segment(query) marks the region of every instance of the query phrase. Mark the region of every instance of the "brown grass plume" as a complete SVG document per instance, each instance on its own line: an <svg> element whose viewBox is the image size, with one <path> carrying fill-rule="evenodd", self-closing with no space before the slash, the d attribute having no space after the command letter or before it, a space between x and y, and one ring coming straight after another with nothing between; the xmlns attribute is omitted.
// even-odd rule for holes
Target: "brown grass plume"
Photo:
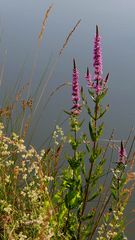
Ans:
<svg viewBox="0 0 135 240"><path fill-rule="evenodd" d="M60 56L67 45L68 42L71 36L78 26L80 24L81 20L82 19L80 19L69 33L66 38L64 43L60 51L59 52L59 56Z"/></svg>
<svg viewBox="0 0 135 240"><path fill-rule="evenodd" d="M38 40L39 48L43 37L43 33L45 32L46 25L49 14L53 6L54 5L50 5L48 9L46 11L44 15L44 18L42 24L41 30L38 36Z"/></svg>

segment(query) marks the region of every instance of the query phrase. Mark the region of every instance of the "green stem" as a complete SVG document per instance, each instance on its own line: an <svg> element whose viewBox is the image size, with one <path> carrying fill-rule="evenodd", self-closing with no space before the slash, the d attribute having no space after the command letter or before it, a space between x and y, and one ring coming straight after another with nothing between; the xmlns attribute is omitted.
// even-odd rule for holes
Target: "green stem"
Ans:
<svg viewBox="0 0 135 240"><path fill-rule="evenodd" d="M85 186L84 198L82 207L81 212L79 218L78 234L77 237L78 240L80 239L81 227L82 223L81 219L84 213L86 206L89 193L89 191L90 181L93 169L94 162L91 162L91 163L88 175L86 187ZM94 124L95 136L96 134L97 128L97 124L98 108L98 103L96 99L95 107L95 111ZM96 146L97 141L95 140L93 143L93 152L95 152Z"/></svg>
<svg viewBox="0 0 135 240"><path fill-rule="evenodd" d="M75 129L74 133L74 137L76 143L77 141L77 133ZM74 154L74 159L76 162L76 157L77 149L75 147ZM75 179L75 171L73 169L73 182Z"/></svg>
<svg viewBox="0 0 135 240"><path fill-rule="evenodd" d="M69 219L70 209L68 209L67 217L66 222L64 228L64 233L66 236L66 234L68 227Z"/></svg>
<svg viewBox="0 0 135 240"><path fill-rule="evenodd" d="M66 234L68 226L69 221L70 209L68 209L67 217L65 227L64 234ZM76 143L77 141L77 132L75 128L74 133L74 139ZM74 150L74 159L76 162L76 157L77 149L76 147ZM73 168L73 183L74 185L75 177L75 171Z"/></svg>
<svg viewBox="0 0 135 240"><path fill-rule="evenodd" d="M109 202L111 198L111 194L110 194L107 199L100 213L99 212L99 216L97 220L91 233L89 237L89 240L91 240L92 239L97 228L101 218Z"/></svg>
<svg viewBox="0 0 135 240"><path fill-rule="evenodd" d="M113 159L113 153L114 149L112 149L110 159L107 173L105 179L103 183L103 189L105 189L105 187L108 175L111 168L111 164ZM98 216L98 214L99 210L98 212L100 202L102 197L102 196L101 194L98 200L98 202L96 206L96 214L94 216L93 223ZM111 141L113 139L114 129L113 130L110 137L109 141L103 154L102 158L104 158L110 143L110 139ZM108 189L105 194L106 197L108 191ZM103 202L105 199L104 197L104 199Z"/></svg>

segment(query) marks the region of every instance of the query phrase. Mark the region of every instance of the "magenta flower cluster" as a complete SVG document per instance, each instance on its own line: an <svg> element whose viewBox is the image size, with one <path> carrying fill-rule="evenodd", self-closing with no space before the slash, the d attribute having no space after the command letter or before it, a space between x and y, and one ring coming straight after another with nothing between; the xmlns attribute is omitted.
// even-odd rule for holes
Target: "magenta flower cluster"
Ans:
<svg viewBox="0 0 135 240"><path fill-rule="evenodd" d="M87 81L88 87L92 89L98 95L105 91L107 88L107 83L109 76L109 74L108 73L105 79L103 79L102 74L103 73L102 66L102 59L101 42L101 38L99 34L98 26L96 26L96 34L94 40L94 47L93 60L94 74L94 78L92 79L89 69L90 68L87 68L87 72L85 76L85 78ZM72 109L72 113L76 115L79 115L81 110L80 99L79 77L79 73L77 68L76 66L75 59L73 59L73 66L72 85L72 100L73 104Z"/></svg>
<svg viewBox="0 0 135 240"><path fill-rule="evenodd" d="M126 162L127 154L126 153L126 149L125 149L122 141L121 140L121 145L119 149L118 158L118 163L123 163L125 166Z"/></svg>
<svg viewBox="0 0 135 240"><path fill-rule="evenodd" d="M73 67L72 82L72 100L73 104L72 109L72 113L76 115L79 115L81 110L81 106L79 102L80 102L80 95L79 80L79 73L77 68L76 65L75 59L73 59Z"/></svg>
<svg viewBox="0 0 135 240"><path fill-rule="evenodd" d="M102 79L102 72L103 74L102 65L102 57L101 42L101 38L99 34L98 27L97 25L96 28L96 34L94 40L94 46L93 61L93 65L95 73L95 75L94 79L97 81L103 80Z"/></svg>
<svg viewBox="0 0 135 240"><path fill-rule="evenodd" d="M89 87L97 93L95 94L99 94L101 93L107 89L107 82L109 77L109 73L104 80L102 76L103 71L102 62L102 57L101 42L101 38L99 34L98 26L96 26L96 34L94 40L93 60L94 73L94 77L93 81L90 73L89 68L87 68L87 72L85 76L85 78Z"/></svg>
<svg viewBox="0 0 135 240"><path fill-rule="evenodd" d="M93 83L90 72L88 66L87 68L87 72L85 76L85 78L87 81L88 86L91 88L94 86Z"/></svg>
<svg viewBox="0 0 135 240"><path fill-rule="evenodd" d="M109 72L107 75L105 79L102 77L103 72L102 61L101 40L101 38L99 34L98 26L96 26L96 34L94 40L94 45L93 60L94 74L94 78L92 79L89 69L90 68L87 68L87 72L85 76L89 89L90 88L98 95L102 94L103 92L107 90L107 84L109 76ZM73 65L72 84L72 100L73 104L72 109L72 114L77 115L79 115L81 111L80 98L79 78L79 73L77 68L76 65L75 59L73 59ZM127 155L122 141L121 140L121 145L118 152L118 163L126 164Z"/></svg>

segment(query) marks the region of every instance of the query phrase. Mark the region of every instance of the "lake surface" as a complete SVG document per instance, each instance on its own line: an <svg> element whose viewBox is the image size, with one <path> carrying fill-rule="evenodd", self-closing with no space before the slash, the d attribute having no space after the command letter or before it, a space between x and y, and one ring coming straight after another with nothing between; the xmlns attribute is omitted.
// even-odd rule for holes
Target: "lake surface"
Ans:
<svg viewBox="0 0 135 240"><path fill-rule="evenodd" d="M32 83L30 91L31 96L33 91L39 83L42 74L45 70L44 80L38 96L43 95L39 104L36 109L33 125L30 134L32 138L32 143L37 146L41 146L47 138L52 128L57 123L61 122L65 117L61 112L65 109L67 110L71 108L71 87L66 87L54 94L47 106L45 105L49 96L50 92L65 82L72 82L72 60L75 56L80 73L80 84L85 84L84 76L87 65L92 67L93 47L93 39L96 24L98 24L102 38L103 60L104 75L108 72L110 73L109 86L109 92L105 102L110 104L110 109L106 116L106 124L105 137L108 138L112 129L115 128L117 133L116 138L121 140L126 138L132 126L135 126L135 36L135 1L131 0L112 0L108 1L104 0L100 1L90 0L70 0L66 1L60 0L49 1L37 0L0 0L0 64L4 67L3 86L2 94L14 87L21 70L21 85L32 79ZM48 19L45 32L41 44L40 48L38 48L38 36L41 29L44 14L48 7L53 3L53 8ZM66 36L80 18L82 21L72 36L61 57L58 57L58 53L62 46ZM129 239L133 240L135 232L132 223L129 227ZM129 206L135 206L135 202L133 200Z"/></svg>

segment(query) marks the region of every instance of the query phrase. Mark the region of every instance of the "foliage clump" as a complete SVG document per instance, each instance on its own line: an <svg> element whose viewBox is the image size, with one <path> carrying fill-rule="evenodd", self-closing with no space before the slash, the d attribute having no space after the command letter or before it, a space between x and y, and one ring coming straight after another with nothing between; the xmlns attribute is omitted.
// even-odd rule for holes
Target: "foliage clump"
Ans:
<svg viewBox="0 0 135 240"><path fill-rule="evenodd" d="M107 85L109 74L104 78L102 68L101 38L97 26L94 41L94 55L93 59L94 75L92 79L89 67L85 76L88 87L88 96L85 94L84 89L79 87L79 73L76 64L75 59L73 60L72 89L72 107L70 111L65 111L68 116L69 124L69 133L65 134L60 126L57 125L52 135L52 145L38 152L33 146L26 147L24 141L21 137L14 133L9 136L5 132L4 125L0 122L0 239L7 240L21 240L25 239L46 240L90 240L94 239L99 240L126 240L125 231L125 217L124 212L130 196L134 188L134 183L129 185L129 181L135 180L135 174L132 169L128 167L131 160L131 153L134 139L127 155L126 150L127 142L121 141L119 146L113 145L113 132L108 140L106 145L101 142L104 130L104 125L103 118L109 107L110 106L103 107L103 100L107 93L108 89ZM85 109L88 117L85 121L82 113ZM88 125L87 134L83 130L83 124ZM113 155L116 149L119 156ZM89 103L89 97L92 103Z"/></svg>

